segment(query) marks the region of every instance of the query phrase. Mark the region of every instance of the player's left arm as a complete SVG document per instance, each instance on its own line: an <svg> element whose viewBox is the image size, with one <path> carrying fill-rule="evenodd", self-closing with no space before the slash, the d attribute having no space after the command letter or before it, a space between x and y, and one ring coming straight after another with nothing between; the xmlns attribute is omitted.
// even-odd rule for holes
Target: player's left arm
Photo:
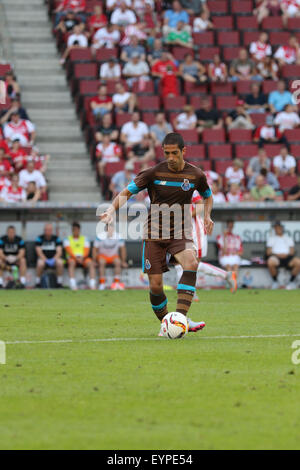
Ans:
<svg viewBox="0 0 300 470"><path fill-rule="evenodd" d="M199 180L198 185L196 188L201 196L202 196L204 204L204 215L203 217L204 225L207 235L211 235L213 231L214 223L211 218L211 213L213 205L213 201L212 192L207 182L207 179L204 173L201 170L201 172Z"/></svg>

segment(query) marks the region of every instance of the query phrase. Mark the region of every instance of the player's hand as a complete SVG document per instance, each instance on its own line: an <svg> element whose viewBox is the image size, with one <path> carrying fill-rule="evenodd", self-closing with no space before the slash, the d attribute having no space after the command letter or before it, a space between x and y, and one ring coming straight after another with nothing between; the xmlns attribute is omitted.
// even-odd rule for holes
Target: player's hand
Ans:
<svg viewBox="0 0 300 470"><path fill-rule="evenodd" d="M211 235L213 231L214 226L214 222L212 221L210 217L204 219L204 227L206 231L207 235Z"/></svg>
<svg viewBox="0 0 300 470"><path fill-rule="evenodd" d="M113 222L113 211L109 209L106 210L106 211L99 216L101 222L106 223L104 224L109 224Z"/></svg>

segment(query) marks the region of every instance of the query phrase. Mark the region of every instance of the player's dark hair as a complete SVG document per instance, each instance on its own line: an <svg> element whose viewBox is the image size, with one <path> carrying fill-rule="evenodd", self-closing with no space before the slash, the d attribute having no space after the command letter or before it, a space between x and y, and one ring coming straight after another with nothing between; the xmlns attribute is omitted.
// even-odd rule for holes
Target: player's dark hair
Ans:
<svg viewBox="0 0 300 470"><path fill-rule="evenodd" d="M76 228L80 229L81 227L79 223L77 222L73 222L72 227L72 228Z"/></svg>
<svg viewBox="0 0 300 470"><path fill-rule="evenodd" d="M7 231L12 229L15 230L15 227L12 225L11 225L7 227Z"/></svg>
<svg viewBox="0 0 300 470"><path fill-rule="evenodd" d="M173 132L166 135L162 143L163 148L166 145L178 145L179 149L182 150L185 146L185 144L183 138L179 133Z"/></svg>

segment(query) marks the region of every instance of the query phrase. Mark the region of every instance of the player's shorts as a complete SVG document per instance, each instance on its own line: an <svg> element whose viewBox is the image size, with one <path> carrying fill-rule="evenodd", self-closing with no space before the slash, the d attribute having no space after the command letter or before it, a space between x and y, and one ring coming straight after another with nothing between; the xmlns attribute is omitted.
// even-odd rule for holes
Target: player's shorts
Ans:
<svg viewBox="0 0 300 470"><path fill-rule="evenodd" d="M238 267L241 263L241 259L240 256L236 255L226 255L219 258L220 265L224 267L228 265L231 266L238 265Z"/></svg>
<svg viewBox="0 0 300 470"><path fill-rule="evenodd" d="M292 255L290 255L283 259L277 258L277 256L273 254L269 256L268 259L272 257L272 258L276 258L278 261L278 267L283 267L287 269L292 269L289 265L289 263L293 260L294 256Z"/></svg>
<svg viewBox="0 0 300 470"><path fill-rule="evenodd" d="M107 264L113 264L113 263L116 259L120 259L121 258L117 255L109 256L107 256L103 254L99 254L97 257L97 259L98 263L101 259L105 260Z"/></svg>
<svg viewBox="0 0 300 470"><path fill-rule="evenodd" d="M187 249L190 249L195 251L195 247L193 241L184 239L172 239L170 240L148 240L143 242L142 249L142 271L147 274L161 274L165 272L169 271L167 264L167 253L173 257L178 253Z"/></svg>

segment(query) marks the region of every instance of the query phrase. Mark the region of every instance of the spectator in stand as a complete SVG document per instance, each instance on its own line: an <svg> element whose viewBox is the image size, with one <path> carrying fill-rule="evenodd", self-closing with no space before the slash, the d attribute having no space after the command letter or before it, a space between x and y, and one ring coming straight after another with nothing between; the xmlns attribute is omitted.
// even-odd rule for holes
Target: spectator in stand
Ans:
<svg viewBox="0 0 300 470"><path fill-rule="evenodd" d="M142 163L147 163L154 160L155 159L155 155L153 143L148 135L146 135L142 138L141 142L133 146L131 150L130 150L128 154L128 158L130 161Z"/></svg>
<svg viewBox="0 0 300 470"><path fill-rule="evenodd" d="M236 105L236 109L230 112L226 118L225 121L227 126L229 130L236 129L247 129L251 130L255 128L255 127L250 116L249 115L246 110L245 103L243 100L238 99Z"/></svg>
<svg viewBox="0 0 300 470"><path fill-rule="evenodd" d="M207 81L206 67L198 61L194 59L193 53L187 53L184 58L184 61L180 65L178 70L178 74L184 82L189 82L194 83L198 85L203 83Z"/></svg>
<svg viewBox="0 0 300 470"><path fill-rule="evenodd" d="M213 181L211 187L213 200L214 204L219 203L226 203L226 200L224 195L223 192L220 191L220 187L219 186L218 181Z"/></svg>
<svg viewBox="0 0 300 470"><path fill-rule="evenodd" d="M274 57L278 62L279 66L282 67L287 64L299 64L300 62L300 49L298 41L296 37L292 35L289 39L288 44L289 45L283 45L278 48L274 55Z"/></svg>
<svg viewBox="0 0 300 470"><path fill-rule="evenodd" d="M103 138L105 135L109 135L111 141L117 141L119 136L119 132L117 128L113 123L111 114L105 114L102 119L102 123L101 124L97 129L95 136L96 142L102 142Z"/></svg>
<svg viewBox="0 0 300 470"><path fill-rule="evenodd" d="M179 21L175 29L175 27L164 26L163 28L164 42L170 46L179 46L189 48L193 48L193 39L191 33L191 27L183 22Z"/></svg>
<svg viewBox="0 0 300 470"><path fill-rule="evenodd" d="M41 289L41 278L44 271L47 267L55 268L56 272L57 280L57 287L62 287L63 279L63 275L64 263L62 257L62 242L59 237L53 234L53 227L51 223L45 223L44 230L43 234L36 238L35 245L35 249L37 257L36 274L36 287Z"/></svg>
<svg viewBox="0 0 300 470"><path fill-rule="evenodd" d="M179 1L178 0L174 0L172 3L172 9L169 9L165 11L164 16L164 25L166 25L169 27L173 28L177 28L178 22L182 22L188 25L189 23L189 16L187 12L183 9Z"/></svg>
<svg viewBox="0 0 300 470"><path fill-rule="evenodd" d="M217 241L219 261L220 265L228 271L234 271L237 278L239 267L241 263L241 256L243 252L242 240L239 235L235 235L233 232L234 224L233 220L228 220L226 223L226 228L222 234L217 236Z"/></svg>
<svg viewBox="0 0 300 470"><path fill-rule="evenodd" d="M279 196L283 195L280 191L280 185L276 176L272 172L267 170L267 168L263 167L262 167L259 172L254 174L249 178L247 187L250 191L256 184L256 179L258 175L262 175L265 179L267 184L271 186L276 192L276 194Z"/></svg>
<svg viewBox="0 0 300 470"><path fill-rule="evenodd" d="M274 228L275 234L268 237L266 247L267 263L270 274L273 280L272 285L272 289L276 289L279 288L278 275L278 268L283 267L292 272L288 285L286 287L287 290L291 290L296 289L295 280L300 271L300 259L295 254L294 240L291 237L284 233L284 227L280 221L276 221L273 226Z"/></svg>
<svg viewBox="0 0 300 470"><path fill-rule="evenodd" d="M155 3L154 0L132 0L132 9L137 13L138 17L143 18L144 16L149 10L150 8L150 11L153 11L155 7Z"/></svg>
<svg viewBox="0 0 300 470"><path fill-rule="evenodd" d="M228 78L228 74L227 65L223 62L221 62L220 56L219 54L215 54L213 58L213 62L209 63L207 71L208 71L208 76L211 82L226 82Z"/></svg>
<svg viewBox="0 0 300 470"><path fill-rule="evenodd" d="M5 77L5 84L6 92L7 96L11 99L20 97L20 88L17 82L13 72L11 70L6 72Z"/></svg>
<svg viewBox="0 0 300 470"><path fill-rule="evenodd" d="M262 32L259 36L259 37L257 41L253 41L250 45L249 50L251 57L254 61L259 62L265 60L265 58L272 55L272 50L271 46L268 42L268 35L266 32Z"/></svg>
<svg viewBox="0 0 300 470"><path fill-rule="evenodd" d="M10 143L15 139L19 139L22 146L24 147L33 145L36 135L35 131L35 127L31 121L27 120L21 119L18 111L13 111L11 114L11 120L5 124L4 129L4 136L6 140Z"/></svg>
<svg viewBox="0 0 300 470"><path fill-rule="evenodd" d="M126 3L126 5L129 9L130 8L133 6L132 1L134 0L106 0L106 10L108 13L112 13L112 11L121 6L122 3Z"/></svg>
<svg viewBox="0 0 300 470"><path fill-rule="evenodd" d="M71 34L68 38L67 42L67 46L60 60L60 64L64 64L69 55L72 50L76 49L87 48L88 46L88 40L85 34L82 33L82 30L81 25L75 25L73 34Z"/></svg>
<svg viewBox="0 0 300 470"><path fill-rule="evenodd" d="M4 176L0 176L0 194L5 187L9 187L11 183L11 182L8 178Z"/></svg>
<svg viewBox="0 0 300 470"><path fill-rule="evenodd" d="M273 57L267 56L264 60L259 62L257 65L257 70L259 74L263 79L264 80L272 80L277 81L278 79L279 68L277 63L275 59Z"/></svg>
<svg viewBox="0 0 300 470"><path fill-rule="evenodd" d="M171 97L175 97L179 95L178 84L177 73L174 72L172 67L169 65L167 66L167 70L163 75L163 76L161 80L161 94L162 98Z"/></svg>
<svg viewBox="0 0 300 470"><path fill-rule="evenodd" d="M3 288L3 273L5 270L12 271L14 267L18 267L19 271L20 279L20 287L25 289L26 283L26 273L27 269L25 244L22 238L16 235L15 227L11 225L7 229L6 235L0 238L0 288Z"/></svg>
<svg viewBox="0 0 300 470"><path fill-rule="evenodd" d="M131 24L136 24L137 20L135 13L129 8L128 9L125 1L123 1L118 8L114 9L111 15L110 20L112 24L116 25L121 28Z"/></svg>
<svg viewBox="0 0 300 470"><path fill-rule="evenodd" d="M46 181L43 175L40 171L35 169L35 166L34 161L30 160L27 164L26 169L23 169L19 174L19 179L20 177L19 183L25 190L30 182L35 182L42 195L46 192L47 188Z"/></svg>
<svg viewBox="0 0 300 470"><path fill-rule="evenodd" d="M66 34L71 32L75 26L80 24L80 20L77 17L74 11L71 10L66 12L65 16L63 16L58 24L55 28L55 31L58 31L62 33L62 34Z"/></svg>
<svg viewBox="0 0 300 470"><path fill-rule="evenodd" d="M22 107L19 98L15 98L11 100L11 104L10 108L1 115L0 121L0 125L2 125L6 123L6 122L10 120L11 116L14 112L18 112L22 120L29 120L29 118L25 108Z"/></svg>
<svg viewBox="0 0 300 470"><path fill-rule="evenodd" d="M272 114L279 113L277 112L283 111L284 107L288 104L290 104L295 105L292 94L290 91L286 90L286 85L284 80L279 80L277 86L277 90L272 91L269 95L268 101L270 110ZM295 110L297 113L297 109L295 106Z"/></svg>
<svg viewBox="0 0 300 470"><path fill-rule="evenodd" d="M29 182L26 188L26 200L32 202L30 203L34 203L38 201L41 197L41 193L35 182Z"/></svg>
<svg viewBox="0 0 300 470"><path fill-rule="evenodd" d="M212 186L213 182L216 182L221 189L223 185L222 178L219 174L215 172L210 170L206 171L200 166L200 167L204 172L206 176L207 180L209 186Z"/></svg>
<svg viewBox="0 0 300 470"><path fill-rule="evenodd" d="M102 80L110 80L119 81L121 77L121 69L120 64L119 64L117 59L113 57L111 57L108 61L108 62L103 63L100 68L99 77Z"/></svg>
<svg viewBox="0 0 300 470"><path fill-rule="evenodd" d="M123 31L122 38L120 42L120 46L127 46L131 44L133 37L136 37L139 44L142 42L146 41L148 37L146 31L145 32L146 26L145 22L141 21L141 22L129 25L126 26Z"/></svg>
<svg viewBox="0 0 300 470"><path fill-rule="evenodd" d="M203 12L201 11L205 11L209 12L206 2L206 0L180 0L180 5L181 3L182 8L184 8L188 14L194 16L194 15L198 16Z"/></svg>
<svg viewBox="0 0 300 470"><path fill-rule="evenodd" d="M95 118L100 119L106 114L110 113L112 111L113 107L112 99L107 93L107 86L105 85L100 85L98 89L98 96L91 99L90 103L90 107L92 112L95 117Z"/></svg>
<svg viewBox="0 0 300 470"><path fill-rule="evenodd" d="M220 113L217 109L213 108L210 98L207 96L205 96L202 101L202 108L196 111L197 120L197 131L202 135L203 130L207 128L212 129L223 129L223 121L222 117Z"/></svg>
<svg viewBox="0 0 300 470"><path fill-rule="evenodd" d="M214 29L214 25L213 24L210 20L210 15L208 11L204 10L205 11L202 11L200 15L194 18L193 25L193 32L196 33L202 32L210 29Z"/></svg>
<svg viewBox="0 0 300 470"><path fill-rule="evenodd" d="M258 150L258 155L251 158L249 162L248 166L246 170L246 175L249 177L257 176L260 172L262 168L265 168L269 171L271 167L271 162L267 155L266 151L263 147Z"/></svg>
<svg viewBox="0 0 300 470"><path fill-rule="evenodd" d="M149 75L150 71L149 67L146 61L141 59L140 55L137 53L133 53L132 58L129 62L126 63L122 71L122 74L126 79L129 87L132 88L133 84L137 82L141 91L144 89L144 83L150 79Z"/></svg>
<svg viewBox="0 0 300 470"><path fill-rule="evenodd" d="M226 201L230 203L238 203L243 201L243 193L238 183L231 183L230 186L229 190L226 195Z"/></svg>
<svg viewBox="0 0 300 470"><path fill-rule="evenodd" d="M76 267L80 267L88 271L89 275L89 286L91 290L96 290L95 273L95 267L92 259L90 256L90 243L88 239L80 233L81 227L79 223L73 221L72 228L72 235L68 236L64 241L63 244L66 254L67 259L68 269L70 280L70 289L76 292L77 288L77 283L75 277L75 271Z"/></svg>
<svg viewBox="0 0 300 470"><path fill-rule="evenodd" d="M295 158L291 155L289 154L287 146L283 146L280 151L280 154L274 157L273 162L274 171L276 176L293 175L295 174L296 166L296 162Z"/></svg>
<svg viewBox="0 0 300 470"><path fill-rule="evenodd" d="M135 36L131 36L130 40L130 44L127 45L122 48L121 55L120 57L123 62L128 62L132 59L134 54L136 54L140 56L141 60L145 61L146 57L146 51L145 47L139 44L139 39Z"/></svg>
<svg viewBox="0 0 300 470"><path fill-rule="evenodd" d="M51 158L49 154L41 155L40 156L39 150L35 145L31 150L31 151L26 160L26 163L31 160L34 162L35 168L37 170L41 171L42 174L45 174L47 170L48 164Z"/></svg>
<svg viewBox="0 0 300 470"><path fill-rule="evenodd" d="M6 157L6 154L4 148L1 147L0 150L0 176L3 177L10 177L13 173L13 168L10 162Z"/></svg>
<svg viewBox="0 0 300 470"><path fill-rule="evenodd" d="M164 139L167 134L173 131L173 127L170 123L166 121L165 114L162 112L160 112L156 115L155 120L155 124L151 125L150 128L150 134L155 146L157 146L161 145Z"/></svg>
<svg viewBox="0 0 300 470"><path fill-rule="evenodd" d="M257 17L258 23L262 24L260 23L264 20L263 19L269 16L280 16L281 14L281 0L259 0L256 2L258 7L253 10L253 14Z"/></svg>
<svg viewBox="0 0 300 470"><path fill-rule="evenodd" d="M122 154L122 147L114 142L111 142L109 135L104 135L102 141L103 142L98 143L96 147L96 153L97 165L100 176L103 176L105 173L105 167L107 163L112 163L120 161Z"/></svg>
<svg viewBox="0 0 300 470"><path fill-rule="evenodd" d="M134 110L136 105L137 99L136 101L136 96L133 92L126 91L125 86L121 83L117 83L115 89L116 93L112 96L112 100L114 107L116 113L122 113L126 112L133 113Z"/></svg>
<svg viewBox="0 0 300 470"><path fill-rule="evenodd" d="M299 0L282 0L280 4L282 12L282 16L283 24L285 28L288 26L288 19L290 18L299 17L300 15L300 4Z"/></svg>
<svg viewBox="0 0 300 470"><path fill-rule="evenodd" d="M288 194L287 199L289 201L299 201L300 199L300 175L298 175L297 178L297 184L291 188Z"/></svg>
<svg viewBox="0 0 300 470"><path fill-rule="evenodd" d="M192 105L185 105L183 109L183 112L176 116L173 122L173 125L174 129L179 130L187 130L196 129L197 121L197 116Z"/></svg>
<svg viewBox="0 0 300 470"><path fill-rule="evenodd" d="M251 93L246 96L245 103L245 108L248 113L265 113L268 107L268 103L267 96L263 93L262 93L260 84L256 82L255 82L251 84Z"/></svg>
<svg viewBox="0 0 300 470"><path fill-rule="evenodd" d="M237 158L233 160L232 165L227 168L225 172L225 188L229 187L233 184L237 184L242 187L243 186L244 186L245 175L243 169L243 161Z"/></svg>
<svg viewBox="0 0 300 470"><path fill-rule="evenodd" d="M120 33L118 29L115 25L109 23L104 27L100 28L94 35L92 42L91 50L94 56L96 54L96 50L103 47L108 48L112 48L116 47L119 43L120 39Z"/></svg>
<svg viewBox="0 0 300 470"><path fill-rule="evenodd" d="M88 18L87 22L87 26L91 37L93 38L94 34L100 29L106 26L108 22L106 15L103 13L103 9L101 4L95 4L93 10L93 14Z"/></svg>
<svg viewBox="0 0 300 470"><path fill-rule="evenodd" d="M10 157L11 157L15 172L19 173L20 171L26 167L28 154L27 153L20 145L20 140L18 139L14 139L16 140L12 141L12 146L10 152Z"/></svg>
<svg viewBox="0 0 300 470"><path fill-rule="evenodd" d="M112 177L110 185L110 189L113 195L113 198L126 187L136 176L134 173L134 163L131 161L127 161L125 165L124 170L122 170L118 172ZM134 197L130 199L135 199L135 197Z"/></svg>
<svg viewBox="0 0 300 470"><path fill-rule="evenodd" d="M55 21L55 25L56 27L59 23L62 17L66 15L67 12L72 10L77 16L79 16L82 22L85 22L86 18L85 9L86 11L86 0L61 0L60 4L58 6L54 11L54 13L56 13Z"/></svg>
<svg viewBox="0 0 300 470"><path fill-rule="evenodd" d="M274 120L271 114L266 117L266 123L255 130L253 138L253 141L258 143L261 148L264 144L271 143L282 143L286 144L287 142L285 136L281 134L274 124Z"/></svg>
<svg viewBox="0 0 300 470"><path fill-rule="evenodd" d="M255 182L255 186L252 187L250 192L251 198L254 201L261 202L274 201L276 198L276 194L274 189L268 183L267 185L266 179L263 175L259 174L256 178Z"/></svg>
<svg viewBox="0 0 300 470"><path fill-rule="evenodd" d="M286 130L289 130L294 129L299 127L300 123L300 119L298 113L294 111L295 107L293 105L289 104L287 104L284 108L284 110L278 113L275 118L274 123L278 127L280 132L282 133Z"/></svg>
<svg viewBox="0 0 300 470"><path fill-rule="evenodd" d="M0 200L1 200L7 203L11 203L24 202L26 201L26 193L24 189L19 184L19 178L18 174L14 174L11 179L11 185L7 187L4 187L0 194Z"/></svg>
<svg viewBox="0 0 300 470"><path fill-rule="evenodd" d="M174 62L171 55L167 52L169 51L164 50L162 53L161 59L156 61L153 65L151 70L151 74L154 79L154 82L155 94L158 94L159 86L160 81L168 71L168 67L171 67L174 73L177 73L177 67Z"/></svg>
<svg viewBox="0 0 300 470"><path fill-rule="evenodd" d="M121 129L121 136L120 140L127 148L132 146L141 142L144 136L149 135L149 128L145 123L140 120L140 116L139 112L134 112L132 115L132 119L128 122L123 125Z"/></svg>
<svg viewBox="0 0 300 470"><path fill-rule="evenodd" d="M153 44L153 46L148 46L148 50L149 52L147 56L147 59L151 67L152 68L156 61L160 60L162 58L163 52L163 46L162 42L160 38L155 38Z"/></svg>
<svg viewBox="0 0 300 470"><path fill-rule="evenodd" d="M229 80L233 81L246 80L260 80L263 78L257 74L255 63L252 59L249 58L247 49L242 48L244 49L240 49L238 57L231 62L230 67L230 75Z"/></svg>

